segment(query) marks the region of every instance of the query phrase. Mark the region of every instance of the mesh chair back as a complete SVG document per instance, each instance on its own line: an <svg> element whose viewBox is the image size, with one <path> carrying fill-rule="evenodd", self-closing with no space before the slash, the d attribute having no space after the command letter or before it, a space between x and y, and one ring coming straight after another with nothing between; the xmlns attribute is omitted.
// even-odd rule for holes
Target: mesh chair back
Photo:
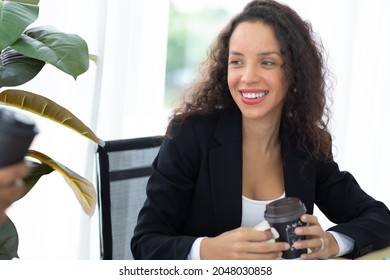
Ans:
<svg viewBox="0 0 390 280"><path fill-rule="evenodd" d="M130 242L137 219L138 214L146 198L145 188L149 177L151 173L151 165L159 150L163 137L159 136L151 136L149 137L106 141L104 147L99 146L97 153L97 173L100 222L101 258L105 259L124 260L133 258L130 249Z"/></svg>

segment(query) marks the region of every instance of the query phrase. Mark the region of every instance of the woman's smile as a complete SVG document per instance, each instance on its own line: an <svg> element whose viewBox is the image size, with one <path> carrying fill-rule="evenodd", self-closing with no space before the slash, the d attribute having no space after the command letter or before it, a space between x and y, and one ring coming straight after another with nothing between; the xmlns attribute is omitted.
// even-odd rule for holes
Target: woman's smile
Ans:
<svg viewBox="0 0 390 280"><path fill-rule="evenodd" d="M270 92L267 90L259 90L247 89L246 89L238 91L241 93L241 101L247 105L254 105L259 103L263 101L268 94Z"/></svg>

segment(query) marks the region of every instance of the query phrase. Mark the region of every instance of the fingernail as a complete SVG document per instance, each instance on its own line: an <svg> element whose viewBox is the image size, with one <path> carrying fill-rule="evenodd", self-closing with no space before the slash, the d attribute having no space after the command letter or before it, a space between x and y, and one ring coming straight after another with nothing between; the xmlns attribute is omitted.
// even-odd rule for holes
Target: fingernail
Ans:
<svg viewBox="0 0 390 280"><path fill-rule="evenodd" d="M22 179L19 179L15 182L15 186L20 187L24 187L24 185L25 185L23 180Z"/></svg>
<svg viewBox="0 0 390 280"><path fill-rule="evenodd" d="M287 242L284 246L285 251L286 250L290 249L290 246Z"/></svg>
<svg viewBox="0 0 390 280"><path fill-rule="evenodd" d="M301 234L302 232L302 228L301 230L298 226L295 230L296 235L297 234Z"/></svg>

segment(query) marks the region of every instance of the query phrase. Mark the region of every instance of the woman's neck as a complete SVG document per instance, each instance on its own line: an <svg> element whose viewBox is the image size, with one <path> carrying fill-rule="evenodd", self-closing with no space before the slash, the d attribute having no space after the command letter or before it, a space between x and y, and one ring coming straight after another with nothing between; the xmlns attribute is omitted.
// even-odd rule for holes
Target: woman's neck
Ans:
<svg viewBox="0 0 390 280"><path fill-rule="evenodd" d="M243 141L244 145L249 145L257 148L261 152L266 153L272 150L276 147L279 147L280 143L279 137L280 123L280 118L272 122L261 122L257 120L243 119L242 123L243 133Z"/></svg>

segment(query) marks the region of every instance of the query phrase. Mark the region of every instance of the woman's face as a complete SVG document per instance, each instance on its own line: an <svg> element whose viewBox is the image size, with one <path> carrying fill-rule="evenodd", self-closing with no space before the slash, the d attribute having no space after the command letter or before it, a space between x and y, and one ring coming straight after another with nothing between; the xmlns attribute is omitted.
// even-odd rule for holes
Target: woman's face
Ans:
<svg viewBox="0 0 390 280"><path fill-rule="evenodd" d="M262 22L244 22L239 24L233 32L229 44L228 67L228 85L232 96L242 113L244 119L259 120L279 120L281 116L284 101L286 94L287 88L285 76L283 69L283 58L281 52L281 47L277 40L271 27Z"/></svg>

